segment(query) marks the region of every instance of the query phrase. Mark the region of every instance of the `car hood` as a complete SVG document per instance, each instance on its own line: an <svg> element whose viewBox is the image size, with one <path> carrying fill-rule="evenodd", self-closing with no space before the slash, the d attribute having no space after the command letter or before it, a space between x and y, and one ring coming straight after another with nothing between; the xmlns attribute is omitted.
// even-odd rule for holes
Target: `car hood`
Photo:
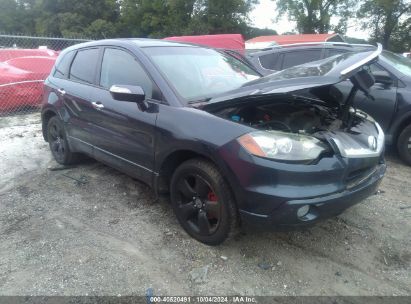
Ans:
<svg viewBox="0 0 411 304"><path fill-rule="evenodd" d="M223 103L234 100L241 99L248 96L253 96L273 94L281 94L290 93L300 90L333 85L346 80L350 79L358 89L368 94L368 88L372 85L373 79L369 73L364 73L363 67L375 62L382 51L382 47L379 43L377 50L354 53L348 53L331 57L321 60L297 66L278 72L269 75L247 83L238 89L227 92L214 97L207 102L208 105Z"/></svg>

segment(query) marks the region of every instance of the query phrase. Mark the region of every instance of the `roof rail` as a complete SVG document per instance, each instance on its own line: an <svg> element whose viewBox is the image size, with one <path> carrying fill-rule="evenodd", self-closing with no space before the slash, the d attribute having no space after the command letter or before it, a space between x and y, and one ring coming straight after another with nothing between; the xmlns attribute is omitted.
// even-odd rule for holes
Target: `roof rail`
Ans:
<svg viewBox="0 0 411 304"><path fill-rule="evenodd" d="M280 49L286 47L302 46L311 45L325 45L323 46L332 45L337 45L351 47L354 45L346 42L303 42L301 43L294 43L279 45L271 46L266 48L260 49L256 49L256 51L264 51L276 49ZM247 49L250 50L254 50L252 49Z"/></svg>
<svg viewBox="0 0 411 304"><path fill-rule="evenodd" d="M369 44L351 44L352 46L363 47L377 47L375 45Z"/></svg>

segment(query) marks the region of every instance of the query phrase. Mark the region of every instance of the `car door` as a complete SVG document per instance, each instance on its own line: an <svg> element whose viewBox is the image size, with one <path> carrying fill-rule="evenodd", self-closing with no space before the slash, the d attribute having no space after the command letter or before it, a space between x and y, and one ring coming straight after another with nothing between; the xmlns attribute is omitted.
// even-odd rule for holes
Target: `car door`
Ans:
<svg viewBox="0 0 411 304"><path fill-rule="evenodd" d="M392 84L375 83L370 89L370 94L373 98L366 97L364 93L360 92L357 93L354 102L355 107L371 115L380 125L385 132L390 126L396 107L397 99L397 79L393 75L389 73L391 75L393 82ZM342 92L345 97L347 97L352 87L351 81L344 81L337 85L337 86ZM371 73L382 72L388 73L384 68L377 63L370 64Z"/></svg>
<svg viewBox="0 0 411 304"><path fill-rule="evenodd" d="M379 72L388 73L392 79L392 84L376 83L373 86L370 91L370 95L375 99L365 98L364 94L359 94L358 98L356 99L355 104L358 108L371 115L381 126L384 131L388 130L389 126L391 125L392 119L396 109L397 99L398 80L391 74L381 66L377 63L373 63L370 67L372 73L375 74Z"/></svg>
<svg viewBox="0 0 411 304"><path fill-rule="evenodd" d="M89 123L94 112L91 102L91 88L95 85L96 75L100 54L100 49L96 47L78 50L74 55L74 58L70 66L69 71L68 79L59 85L58 93L64 101L64 106L68 120L66 128L70 141L75 147L76 150L80 150L90 154L92 153L92 148L91 144L94 131Z"/></svg>
<svg viewBox="0 0 411 304"><path fill-rule="evenodd" d="M93 115L90 115L91 123L95 132L92 140L95 158L107 163L127 173L148 183L152 181L154 166L155 127L160 101L157 94L158 90L151 78L134 55L123 49L112 47L105 47L102 59L98 86L93 88L92 93ZM114 100L111 95L109 90L112 85L126 85L141 86L146 94L147 110L141 110L136 103Z"/></svg>

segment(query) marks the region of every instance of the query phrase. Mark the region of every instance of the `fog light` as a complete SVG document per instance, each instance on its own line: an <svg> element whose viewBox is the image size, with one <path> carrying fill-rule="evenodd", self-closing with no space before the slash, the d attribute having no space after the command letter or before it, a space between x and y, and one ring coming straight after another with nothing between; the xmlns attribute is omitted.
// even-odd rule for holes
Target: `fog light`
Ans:
<svg viewBox="0 0 411 304"><path fill-rule="evenodd" d="M310 210L310 206L308 205L307 205L300 207L297 211L297 216L299 219L303 218L308 214Z"/></svg>

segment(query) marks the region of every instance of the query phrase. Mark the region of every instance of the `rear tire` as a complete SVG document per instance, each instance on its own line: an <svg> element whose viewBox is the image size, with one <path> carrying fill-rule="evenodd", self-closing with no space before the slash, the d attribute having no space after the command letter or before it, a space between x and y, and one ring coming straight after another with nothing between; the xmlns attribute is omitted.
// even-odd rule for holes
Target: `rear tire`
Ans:
<svg viewBox="0 0 411 304"><path fill-rule="evenodd" d="M171 201L174 212L180 224L189 235L200 242L209 245L218 245L235 235L238 230L238 218L236 205L230 188L214 164L201 158L197 158L186 161L177 168L172 178L170 186L171 194Z"/></svg>
<svg viewBox="0 0 411 304"><path fill-rule="evenodd" d="M398 152L402 160L408 164L409 165L411 165L411 125L410 125L403 130L398 138L397 145Z"/></svg>
<svg viewBox="0 0 411 304"><path fill-rule="evenodd" d="M59 164L64 165L71 165L75 163L80 159L80 154L71 152L69 147L65 130L63 122L56 116L54 116L48 121L47 130L47 138L49 143L50 149L54 158Z"/></svg>

